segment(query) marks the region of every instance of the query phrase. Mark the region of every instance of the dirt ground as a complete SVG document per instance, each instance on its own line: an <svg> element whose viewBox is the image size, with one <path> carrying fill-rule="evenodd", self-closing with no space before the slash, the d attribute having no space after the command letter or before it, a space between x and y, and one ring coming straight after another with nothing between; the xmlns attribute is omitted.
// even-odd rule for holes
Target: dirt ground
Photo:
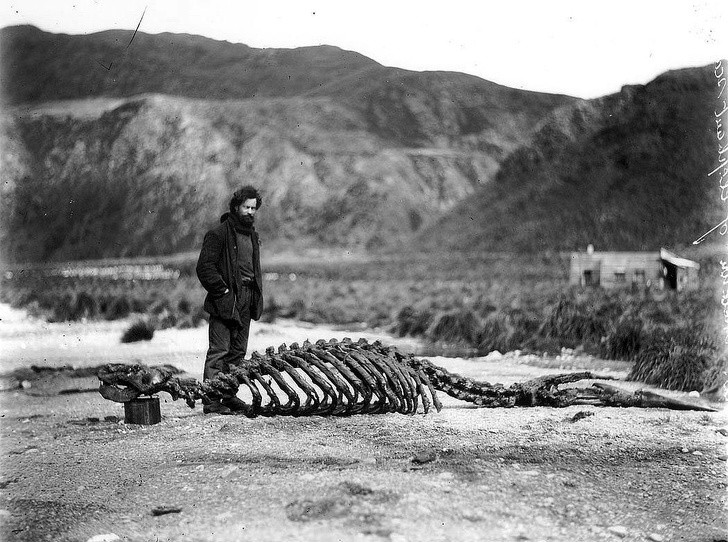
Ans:
<svg viewBox="0 0 728 542"><path fill-rule="evenodd" d="M385 414L342 418L257 418L205 415L161 393L162 423L153 426L125 425L122 406L105 400L95 392L56 395L31 383L30 387L0 392L0 534L2 540L257 541L488 541L591 540L726 541L726 411L711 413L593 407L480 409L440 394L444 410L426 415ZM146 344L120 345L118 340L125 323L80 324L44 324L2 307L0 367L3 373L24 365L96 365L110 361L172 363L199 377L206 341L205 330L166 330ZM595 362L574 356L548 359L511 354L477 359L428 358L434 362L471 377L507 384L550 372L566 372ZM251 349L297 340L360 335L397 342L383 334L278 323L254 326ZM626 364L599 363L599 370L612 376L625 376ZM636 383L619 383L623 388L638 389ZM686 394L662 393L687 399Z"/></svg>

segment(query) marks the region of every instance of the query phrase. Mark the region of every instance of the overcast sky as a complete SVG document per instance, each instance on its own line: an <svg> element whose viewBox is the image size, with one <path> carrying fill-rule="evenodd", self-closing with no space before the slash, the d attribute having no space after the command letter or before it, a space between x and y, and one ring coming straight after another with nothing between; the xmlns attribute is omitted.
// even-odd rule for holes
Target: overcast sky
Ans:
<svg viewBox="0 0 728 542"><path fill-rule="evenodd" d="M291 47L326 44L357 51L383 64L414 70L447 70L464 72L512 87L565 94L588 98L615 92L624 84L645 83L668 69L709 64L728 55L728 0L612 0L592 1L582 0L422 1L372 0L363 1L327 0L47 0L5 0L0 15L1 25L32 24L46 31L79 34L115 28L134 30L145 11L139 30L148 33L172 32L197 34L256 47Z"/></svg>

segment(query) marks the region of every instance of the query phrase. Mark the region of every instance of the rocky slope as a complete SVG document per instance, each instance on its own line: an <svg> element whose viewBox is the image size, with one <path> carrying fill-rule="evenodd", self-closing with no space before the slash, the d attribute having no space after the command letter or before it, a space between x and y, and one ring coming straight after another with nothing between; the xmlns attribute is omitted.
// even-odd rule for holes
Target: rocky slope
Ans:
<svg viewBox="0 0 728 542"><path fill-rule="evenodd" d="M654 250L661 245L688 244L722 219L718 186L708 175L718 162L714 113L717 106L713 65L665 73L648 84L624 87L620 93L593 100L576 102L553 111L537 130L532 142L522 146L504 161L493 182L480 188L432 226L420 233L419 246L434 247L448 240L455 248L487 250L532 250L584 248L590 243L603 250Z"/></svg>

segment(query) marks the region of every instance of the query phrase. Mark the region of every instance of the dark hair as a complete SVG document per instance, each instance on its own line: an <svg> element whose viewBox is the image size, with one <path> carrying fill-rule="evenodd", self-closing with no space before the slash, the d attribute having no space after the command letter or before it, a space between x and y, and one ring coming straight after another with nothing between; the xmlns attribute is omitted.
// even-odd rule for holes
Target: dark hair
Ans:
<svg viewBox="0 0 728 542"><path fill-rule="evenodd" d="M239 206L248 199L256 199L256 209L260 208L262 204L262 200L261 195L257 189L251 185L246 185L235 191L229 205L230 212L234 214Z"/></svg>

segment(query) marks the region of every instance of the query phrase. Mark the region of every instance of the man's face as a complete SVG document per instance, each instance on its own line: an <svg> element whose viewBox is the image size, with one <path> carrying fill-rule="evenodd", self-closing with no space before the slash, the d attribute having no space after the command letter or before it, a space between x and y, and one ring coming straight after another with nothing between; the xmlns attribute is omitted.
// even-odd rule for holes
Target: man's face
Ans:
<svg viewBox="0 0 728 542"><path fill-rule="evenodd" d="M255 198L246 199L242 204L240 204L237 210L239 218L246 218L252 220L255 215L256 211L257 201Z"/></svg>

